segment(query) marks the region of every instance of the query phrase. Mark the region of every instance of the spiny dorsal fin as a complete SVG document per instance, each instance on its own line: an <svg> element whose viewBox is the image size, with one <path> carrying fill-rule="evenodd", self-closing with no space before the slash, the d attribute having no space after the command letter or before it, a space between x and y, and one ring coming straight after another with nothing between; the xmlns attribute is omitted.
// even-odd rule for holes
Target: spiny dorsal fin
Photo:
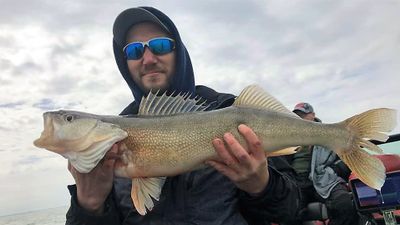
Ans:
<svg viewBox="0 0 400 225"><path fill-rule="evenodd" d="M175 96L168 96L165 92L162 96L158 96L158 91L155 95L150 91L147 97L143 97L140 105L138 115L170 115L179 113L183 113L201 111L205 111L207 107L204 103L198 104L202 99L200 98L191 98L191 93L181 93Z"/></svg>
<svg viewBox="0 0 400 225"><path fill-rule="evenodd" d="M298 117L297 115L292 112L276 99L257 85L251 85L244 88L233 104L233 105L241 107L246 107L262 109L284 113L291 116Z"/></svg>
<svg viewBox="0 0 400 225"><path fill-rule="evenodd" d="M164 184L167 177L154 177L152 178L133 178L132 181L131 197L133 202L136 209L139 214L144 215L147 213L147 210L151 211L153 209L154 205L152 198L158 201Z"/></svg>

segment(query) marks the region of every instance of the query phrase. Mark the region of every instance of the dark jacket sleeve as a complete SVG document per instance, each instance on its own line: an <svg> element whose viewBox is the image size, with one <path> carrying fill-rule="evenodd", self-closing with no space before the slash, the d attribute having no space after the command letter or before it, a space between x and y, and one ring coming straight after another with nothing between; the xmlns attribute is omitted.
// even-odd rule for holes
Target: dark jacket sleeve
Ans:
<svg viewBox="0 0 400 225"><path fill-rule="evenodd" d="M281 165L287 163L285 159L280 157L274 157L272 161L276 161L274 163L270 161L268 169L270 175L270 179L266 188L259 196L255 197L249 195L243 191L239 192L239 204L241 212L248 222L248 223L253 225L257 224L269 224L269 222L279 222L279 223L292 221L297 213L299 202L300 192L292 176L291 168ZM279 167L280 171L277 171Z"/></svg>
<svg viewBox="0 0 400 225"><path fill-rule="evenodd" d="M71 195L71 204L69 209L66 215L66 225L111 225L109 224L117 225L121 224L120 222L119 215L115 207L114 201L110 195L105 202L105 207L103 215L97 215L87 211L81 207L79 205L77 201L77 196L76 185L69 185L68 188Z"/></svg>

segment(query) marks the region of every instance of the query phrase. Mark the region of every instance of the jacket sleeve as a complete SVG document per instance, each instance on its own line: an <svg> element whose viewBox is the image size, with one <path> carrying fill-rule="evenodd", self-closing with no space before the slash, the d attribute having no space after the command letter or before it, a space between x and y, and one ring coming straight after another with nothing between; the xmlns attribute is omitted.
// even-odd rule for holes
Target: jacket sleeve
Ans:
<svg viewBox="0 0 400 225"><path fill-rule="evenodd" d="M250 224L270 224L267 222L279 222L279 223L292 221L297 213L299 204L300 192L295 182L289 169L286 170L282 169L282 173L273 167L271 162L268 168L270 176L270 179L266 188L258 197L251 196L241 190L239 193L239 203L240 209L243 215ZM278 156L273 158L279 158Z"/></svg>
<svg viewBox="0 0 400 225"><path fill-rule="evenodd" d="M111 195L106 199L104 213L101 215L97 215L87 211L78 205L77 196L76 185L69 185L68 188L71 195L71 204L69 209L66 215L66 225L107 225L111 224L116 225L122 224L120 222L119 215L117 211L113 200Z"/></svg>

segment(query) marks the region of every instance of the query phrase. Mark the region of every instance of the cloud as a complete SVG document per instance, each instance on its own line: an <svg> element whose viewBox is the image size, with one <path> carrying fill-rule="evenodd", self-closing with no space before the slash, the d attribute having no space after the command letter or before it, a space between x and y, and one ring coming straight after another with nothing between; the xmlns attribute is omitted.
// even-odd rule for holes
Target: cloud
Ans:
<svg viewBox="0 0 400 225"><path fill-rule="evenodd" d="M0 104L0 108L15 108L17 107L25 104L24 102L20 101L21 102L16 102L10 103Z"/></svg>
<svg viewBox="0 0 400 225"><path fill-rule="evenodd" d="M25 71L29 71L29 73L39 73L43 71L43 68L39 65L31 61L26 61L22 64L14 67L12 74L14 74L17 76L24 76Z"/></svg>
<svg viewBox="0 0 400 225"><path fill-rule="evenodd" d="M39 162L45 159L43 157L35 156L37 155L32 155L27 157L26 157L22 159L21 159L18 161L17 162L18 165L33 165L39 163L41 163Z"/></svg>
<svg viewBox="0 0 400 225"><path fill-rule="evenodd" d="M51 99L46 98L42 99L38 102L33 104L33 107L40 108L38 109L45 110L52 110L56 108L60 108L59 107L55 105L57 104Z"/></svg>

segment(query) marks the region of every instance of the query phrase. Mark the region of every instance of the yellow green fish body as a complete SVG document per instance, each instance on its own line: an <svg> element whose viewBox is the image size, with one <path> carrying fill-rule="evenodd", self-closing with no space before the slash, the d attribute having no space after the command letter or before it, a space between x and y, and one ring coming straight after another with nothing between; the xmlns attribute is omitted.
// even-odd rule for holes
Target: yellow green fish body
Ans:
<svg viewBox="0 0 400 225"><path fill-rule="evenodd" d="M232 106L220 110L205 111L206 107L198 104L198 100L189 99L186 95L179 95L175 97L155 95L151 93L143 99L137 116L102 116L80 112L66 111L48 112L44 114L44 130L40 138L34 142L35 145L61 154L68 159L78 171L85 173L93 169L115 142L120 141L120 158L116 160L115 172L117 176L132 178L132 200L139 213L144 214L154 206L151 198L158 199L165 176L173 176L202 167L207 160L216 159L217 155L212 145L213 139L222 137L224 133L231 132L243 145L247 144L238 133L237 128L239 124L245 124L252 128L260 139L267 156L294 154L298 146L311 145L321 145L335 151L339 156L362 181L373 188L380 189L385 179L385 168L381 162L367 153L363 147L376 152L383 152L376 146L367 140L371 139L386 141L388 137L384 132L389 132L396 126L396 110L383 108L370 110L339 123L325 124L303 120L286 108L274 98L257 86L249 86L242 91Z"/></svg>
<svg viewBox="0 0 400 225"><path fill-rule="evenodd" d="M211 142L215 138L221 138L225 132L231 132L245 145L245 141L238 134L237 127L241 124L245 124L251 127L260 139L267 154L290 147L315 144L329 147L336 146L346 146L345 137L350 135L348 131L339 125L322 124L306 121L291 115L265 110L234 106L212 111L166 116L134 118L122 118L111 123L117 124L128 133L128 137L122 141L128 151L123 152L122 159L116 171L120 176L129 177L140 177L171 176L183 173L198 167L207 160L217 156ZM334 136L344 137L334 139ZM292 148L293 153L296 148Z"/></svg>

